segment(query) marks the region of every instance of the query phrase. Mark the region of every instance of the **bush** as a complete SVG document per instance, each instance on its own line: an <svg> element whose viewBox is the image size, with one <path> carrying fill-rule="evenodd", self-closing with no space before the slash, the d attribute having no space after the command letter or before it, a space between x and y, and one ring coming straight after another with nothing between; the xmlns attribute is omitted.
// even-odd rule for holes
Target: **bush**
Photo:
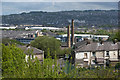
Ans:
<svg viewBox="0 0 120 80"><path fill-rule="evenodd" d="M52 59L50 55L45 59L44 60L42 63L36 58L30 59L30 57L27 63L25 60L25 55L22 50L13 45L9 45L9 46L2 45L3 49L2 47L3 54L2 63L2 77L5 78L118 78L118 74L119 74L118 72L114 71L114 68L99 68L101 67L96 68L93 70L91 70L83 68L77 68L72 66L72 64L67 61L64 61L64 63L61 63L61 64L57 62L57 59L55 54L55 59ZM50 54L49 49L47 50L48 54ZM65 66L60 66L63 64Z"/></svg>
<svg viewBox="0 0 120 80"><path fill-rule="evenodd" d="M115 69L120 69L120 63L118 63L115 65Z"/></svg>

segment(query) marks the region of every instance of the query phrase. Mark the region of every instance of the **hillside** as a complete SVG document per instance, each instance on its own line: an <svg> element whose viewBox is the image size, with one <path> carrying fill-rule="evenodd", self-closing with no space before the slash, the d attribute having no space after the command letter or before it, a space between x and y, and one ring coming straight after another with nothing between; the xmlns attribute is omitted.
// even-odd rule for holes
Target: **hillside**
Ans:
<svg viewBox="0 0 120 80"><path fill-rule="evenodd" d="M86 10L84 11L68 11L52 12L48 12L36 11L32 11L28 13L15 14L7 15L3 15L2 18L2 23L5 24L19 24L17 25L24 24L38 24L46 26L50 26L63 27L68 25L71 21L71 19L74 19L75 21L75 25L76 27L83 26L88 26L90 27L92 25L100 26L101 25L110 25L114 26L117 25L117 10Z"/></svg>

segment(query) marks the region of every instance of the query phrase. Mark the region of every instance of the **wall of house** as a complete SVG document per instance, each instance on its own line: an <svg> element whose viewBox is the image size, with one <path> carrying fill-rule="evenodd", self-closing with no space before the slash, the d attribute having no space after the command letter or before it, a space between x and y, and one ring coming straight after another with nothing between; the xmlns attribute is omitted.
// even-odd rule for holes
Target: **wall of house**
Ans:
<svg viewBox="0 0 120 80"><path fill-rule="evenodd" d="M44 54L41 54L37 55L33 55L33 58L37 57L39 61L40 59L42 61L44 58ZM25 59L27 63L29 55L26 55ZM30 59L32 59L32 55L30 55Z"/></svg>
<svg viewBox="0 0 120 80"><path fill-rule="evenodd" d="M93 52L91 52L91 53L90 57L91 55L90 61L91 65L95 65L95 61L94 63L95 59L96 53L95 51L95 55L94 57Z"/></svg>
<svg viewBox="0 0 120 80"><path fill-rule="evenodd" d="M78 59L83 59L84 57L84 53L87 53L87 57L89 60L90 56L90 52L79 52L75 54L75 58Z"/></svg>
<svg viewBox="0 0 120 80"><path fill-rule="evenodd" d="M116 50L114 51L109 51L110 60L113 61L119 60L118 59L118 51Z"/></svg>
<svg viewBox="0 0 120 80"><path fill-rule="evenodd" d="M27 63L29 55L26 55L25 59ZM32 55L30 55L30 59L32 59ZM33 55L33 58L35 58L35 55Z"/></svg>
<svg viewBox="0 0 120 80"><path fill-rule="evenodd" d="M78 64L84 65L83 64L81 61L85 62L86 64L86 61L89 66L90 62L90 52L77 52L79 53L75 53L75 62ZM85 58L85 54L87 54L87 58Z"/></svg>
<svg viewBox="0 0 120 80"><path fill-rule="evenodd" d="M96 54L96 58L103 58L104 56L104 51L97 51Z"/></svg>
<svg viewBox="0 0 120 80"><path fill-rule="evenodd" d="M116 63L117 61L118 63L118 54L120 56L119 52L120 54L120 50L118 51L119 50L115 50L113 51L109 51L109 56L107 56L107 51L97 51L96 50L95 55L96 56L98 63L102 64L101 63L104 65L106 65L106 60L109 59L111 64L111 65L115 65ZM96 65L94 62L95 58L93 54L93 52L77 52L76 54L75 52L75 63L79 65L80 67L82 65L84 68L84 65L88 64L89 67L90 63L92 65ZM84 53L85 55L85 53L87 54L87 58L86 59Z"/></svg>
<svg viewBox="0 0 120 80"><path fill-rule="evenodd" d="M40 55L36 55L34 56L38 58L38 60L43 60L44 58L44 54L38 54Z"/></svg>
<svg viewBox="0 0 120 80"><path fill-rule="evenodd" d="M82 52L77 53L75 55L75 59L83 59L84 57L84 53Z"/></svg>
<svg viewBox="0 0 120 80"><path fill-rule="evenodd" d="M91 61L91 65L95 65L95 63L93 59Z"/></svg>

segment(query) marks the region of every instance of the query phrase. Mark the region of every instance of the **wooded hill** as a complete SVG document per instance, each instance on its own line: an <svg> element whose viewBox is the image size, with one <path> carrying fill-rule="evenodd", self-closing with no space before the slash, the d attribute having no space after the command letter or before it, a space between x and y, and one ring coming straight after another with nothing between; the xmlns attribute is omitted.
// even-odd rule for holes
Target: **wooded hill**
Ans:
<svg viewBox="0 0 120 80"><path fill-rule="evenodd" d="M117 10L92 10L78 11L72 10L74 11L68 11L52 12L48 12L36 11L32 11L28 13L24 13L26 12L19 14L3 15L2 18L2 23L5 24L11 24L9 25L14 24L14 25L18 24L16 25L27 24L37 24L41 25L48 26L63 27L66 26L71 23L71 19L74 19L75 23L75 25L76 27L85 26L91 27L93 25L97 26L110 25L114 27L116 26L114 25L117 25L118 16L116 15L118 15Z"/></svg>

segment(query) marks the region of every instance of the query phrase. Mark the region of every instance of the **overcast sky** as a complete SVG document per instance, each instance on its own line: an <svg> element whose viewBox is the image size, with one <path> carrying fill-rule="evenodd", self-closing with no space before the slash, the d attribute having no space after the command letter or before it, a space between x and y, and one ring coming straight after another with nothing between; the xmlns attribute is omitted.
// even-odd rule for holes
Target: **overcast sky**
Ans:
<svg viewBox="0 0 120 80"><path fill-rule="evenodd" d="M0 0L3 2L54 2L52 1L57 2L116 2L120 1L120 0Z"/></svg>
<svg viewBox="0 0 120 80"><path fill-rule="evenodd" d="M2 14L5 15L12 14L16 14L24 12L37 11L42 11L53 12L60 11L64 11L68 10L66 11L75 10L114 10L118 9L118 5L117 4L119 3L115 2L2 2ZM11 0L3 0L6 1L13 1ZM15 0L18 1L23 1L21 0ZM78 0L73 0L76 1ZM39 0L35 0L37 1ZM110 0L112 1L114 0Z"/></svg>

